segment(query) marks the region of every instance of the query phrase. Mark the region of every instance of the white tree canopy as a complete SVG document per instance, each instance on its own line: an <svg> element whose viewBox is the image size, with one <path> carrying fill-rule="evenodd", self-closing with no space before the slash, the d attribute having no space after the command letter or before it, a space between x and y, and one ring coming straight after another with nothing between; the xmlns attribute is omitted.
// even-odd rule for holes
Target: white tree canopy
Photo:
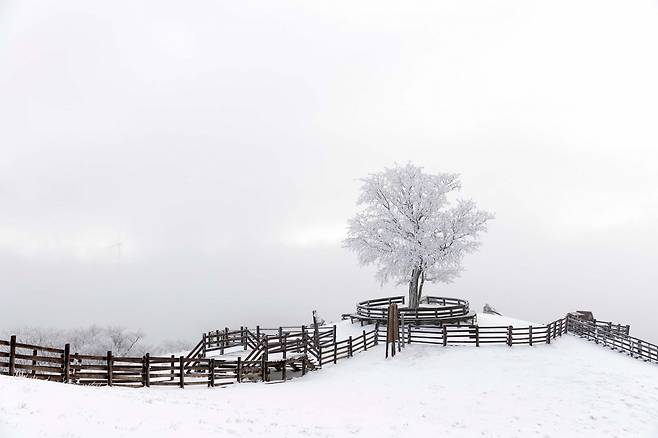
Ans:
<svg viewBox="0 0 658 438"><path fill-rule="evenodd" d="M492 214L478 209L474 201L457 199L452 205L448 197L449 193L461 189L459 175L448 173L433 175L423 173L423 168L408 164L404 166L396 166L364 178L358 203L363 208L349 223L348 233L343 245L357 253L360 263L365 265L374 264L378 267L377 276L382 283L391 279L400 284L409 283L409 306L418 307L424 282L451 282L461 273L463 256L478 249L480 245L480 234L486 231L486 222L494 218Z"/></svg>

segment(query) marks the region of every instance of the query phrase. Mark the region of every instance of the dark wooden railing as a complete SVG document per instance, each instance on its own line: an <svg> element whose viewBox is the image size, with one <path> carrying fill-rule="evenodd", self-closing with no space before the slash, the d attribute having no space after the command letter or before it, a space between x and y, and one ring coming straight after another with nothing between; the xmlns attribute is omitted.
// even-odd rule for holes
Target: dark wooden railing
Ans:
<svg viewBox="0 0 658 438"><path fill-rule="evenodd" d="M63 349L19 343L14 335L9 341L0 340L0 374L77 384L138 387L206 385L210 387L221 386L244 381L269 381L272 370L280 371L282 380L286 380L289 370L301 373L349 358L355 354L372 348L386 337L386 325L377 323L370 331L363 330L359 335L336 340L336 326L320 327L317 332L302 326L251 330L247 328L207 332L187 356L168 356L116 357L110 352L102 356L71 353L68 343ZM629 335L629 326L603 321L587 321L571 314L547 324L523 327L503 326L402 324L398 327L400 341L398 349L407 344L468 345L478 347L492 344L521 345L549 344L557 337L570 333L645 361L658 363L658 346ZM237 347L251 351L244 357L231 357L224 360L205 356L210 351L221 351ZM280 354L281 358L271 359L273 354Z"/></svg>

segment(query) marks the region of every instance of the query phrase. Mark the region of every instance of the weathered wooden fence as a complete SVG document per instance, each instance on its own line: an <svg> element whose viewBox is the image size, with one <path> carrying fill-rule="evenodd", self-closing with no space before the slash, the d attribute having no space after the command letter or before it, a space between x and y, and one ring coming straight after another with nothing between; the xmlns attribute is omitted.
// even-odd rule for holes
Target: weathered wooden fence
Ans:
<svg viewBox="0 0 658 438"><path fill-rule="evenodd" d="M629 335L629 326L617 325L603 321L588 321L570 316L568 316L568 330L572 333L600 345L629 355L635 358L654 363L658 363L658 346L654 344Z"/></svg>
<svg viewBox="0 0 658 438"><path fill-rule="evenodd" d="M545 325L529 326L525 327L503 326L457 325L422 325L408 324L400 325L400 334L403 344L430 344L446 346L451 345L472 345L477 347L488 344L525 345L531 345L543 343L550 343L552 339L562 335L567 332L566 318L562 318ZM378 326L379 336L386 337L386 327Z"/></svg>
<svg viewBox="0 0 658 438"><path fill-rule="evenodd" d="M210 387L221 386L244 381L269 381L272 370L280 372L281 380L286 380L289 370L305 374L308 369L314 369L349 358L355 354L373 348L386 337L386 326L377 322L372 329L342 340L336 340L336 326L327 326L312 330L305 326L264 329L258 327L253 331L245 327L235 330L225 329L204 333L200 342L185 356L170 356L114 357L111 352L101 356L72 353L68 344L62 349L19 343L13 335L9 341L0 340L0 374L86 385L128 386L133 387L206 385ZM658 346L629 335L629 326L603 321L586 321L571 314L545 325L521 327L504 326L403 324L402 320L398 328L401 344L467 345L478 347L492 344L521 345L550 344L552 340L568 332L629 355L649 362L658 363ZM224 351L236 347L251 351L244 357L232 357L225 360L206 356L211 351Z"/></svg>

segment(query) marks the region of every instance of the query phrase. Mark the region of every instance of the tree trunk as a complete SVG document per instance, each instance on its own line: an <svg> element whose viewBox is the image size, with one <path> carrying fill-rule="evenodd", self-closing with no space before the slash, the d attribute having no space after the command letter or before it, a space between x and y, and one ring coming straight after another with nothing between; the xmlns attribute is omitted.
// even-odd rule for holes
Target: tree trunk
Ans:
<svg viewBox="0 0 658 438"><path fill-rule="evenodd" d="M412 272L411 279L409 283L409 302L408 304L409 308L414 309L418 308L420 299L419 292L419 278L422 271L418 268L414 268Z"/></svg>

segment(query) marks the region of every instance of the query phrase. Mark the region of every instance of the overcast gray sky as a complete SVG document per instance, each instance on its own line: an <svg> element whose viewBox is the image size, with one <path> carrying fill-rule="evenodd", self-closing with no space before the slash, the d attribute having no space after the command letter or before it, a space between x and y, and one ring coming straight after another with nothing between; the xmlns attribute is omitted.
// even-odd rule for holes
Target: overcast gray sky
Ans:
<svg viewBox="0 0 658 438"><path fill-rule="evenodd" d="M201 331L227 326L306 322L314 308L330 319L350 310L360 298L406 292L390 284L380 288L371 269L359 267L355 255L340 247L347 220L354 212L360 177L397 162L421 164L429 172L461 172L464 195L497 214L480 252L466 259L466 272L455 284L425 286L428 294L464 297L479 309L486 301L511 316L545 322L578 308L594 310L596 317L631 323L635 334L658 342L658 273L658 4L655 0L461 1L392 2L384 1L178 1L0 0L0 327L28 325L71 327L97 323L144 329L152 338L196 338Z"/></svg>

